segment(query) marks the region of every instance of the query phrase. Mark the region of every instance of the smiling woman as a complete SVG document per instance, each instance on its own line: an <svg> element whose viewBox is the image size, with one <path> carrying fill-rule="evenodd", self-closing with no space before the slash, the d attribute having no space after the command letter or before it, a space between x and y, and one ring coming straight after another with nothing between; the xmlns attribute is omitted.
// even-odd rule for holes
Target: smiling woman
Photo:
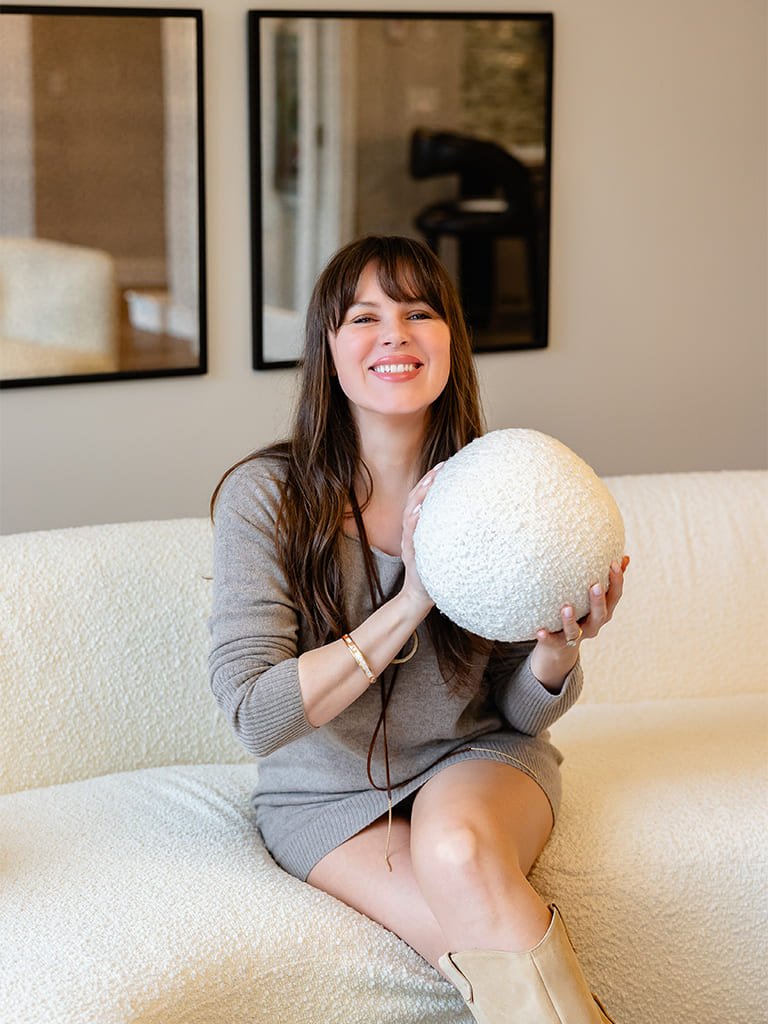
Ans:
<svg viewBox="0 0 768 1024"><path fill-rule="evenodd" d="M212 690L246 748L262 757L254 803L259 831L277 864L389 928L452 979L462 992L477 986L472 1012L485 1024L509 1024L508 1004L541 1005L541 979L521 953L535 947L554 967L547 1004L572 1006L572 1022L607 1023L589 992L559 920L525 878L548 837L560 802L559 753L549 741L548 727L577 700L581 687L577 636L543 628L529 645L495 644L461 628L437 611L416 567L414 536L421 509L446 460L483 432L474 360L458 297L447 272L427 245L403 236L366 236L333 255L313 289L307 315L301 390L291 438L249 456L227 473L214 494L215 531L211 669ZM460 950L515 950L481 973ZM512 975L518 992L500 999L497 986ZM595 617L584 632L593 637L604 619ZM622 580L616 576L610 602L619 601Z"/></svg>

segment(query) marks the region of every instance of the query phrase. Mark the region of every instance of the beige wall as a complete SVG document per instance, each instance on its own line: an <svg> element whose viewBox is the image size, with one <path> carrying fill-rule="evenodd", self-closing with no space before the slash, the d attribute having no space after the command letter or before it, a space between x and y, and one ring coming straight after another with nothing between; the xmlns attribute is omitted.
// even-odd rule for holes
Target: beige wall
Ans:
<svg viewBox="0 0 768 1024"><path fill-rule="evenodd" d="M766 3L762 0L561 0L538 4L529 0L520 9L554 9L556 30L551 341L548 350L478 357L491 428L528 425L560 437L604 474L766 466ZM288 419L293 373L250 371L250 341L245 12L254 0L205 0L210 373L204 377L12 390L0 393L0 528L3 532L108 521L204 514L208 495L219 472L240 454L282 432ZM461 7L418 0L413 9Z"/></svg>

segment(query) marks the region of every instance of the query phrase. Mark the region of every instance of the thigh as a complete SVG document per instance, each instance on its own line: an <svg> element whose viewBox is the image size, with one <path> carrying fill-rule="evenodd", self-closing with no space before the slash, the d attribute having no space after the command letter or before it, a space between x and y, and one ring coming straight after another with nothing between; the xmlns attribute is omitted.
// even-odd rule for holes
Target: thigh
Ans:
<svg viewBox="0 0 768 1024"><path fill-rule="evenodd" d="M448 948L444 935L423 896L413 872L410 849L410 822L400 814L393 817L389 848L390 872L385 859L387 840L387 819L380 819L323 857L312 869L307 880L312 885L326 892L395 933L434 966Z"/></svg>
<svg viewBox="0 0 768 1024"><path fill-rule="evenodd" d="M431 778L420 790L414 802L412 814L412 849L420 842L432 844L449 831L468 827L475 831L485 848L497 852L499 857L512 860L524 875L528 874L548 839L554 824L552 810L546 794L530 775L511 765L489 760L477 759L454 763Z"/></svg>

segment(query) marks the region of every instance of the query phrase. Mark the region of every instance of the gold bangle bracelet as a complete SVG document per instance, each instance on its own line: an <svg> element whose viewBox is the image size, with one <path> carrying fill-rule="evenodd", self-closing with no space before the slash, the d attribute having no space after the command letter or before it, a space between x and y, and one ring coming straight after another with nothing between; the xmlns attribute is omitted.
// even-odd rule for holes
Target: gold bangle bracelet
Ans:
<svg viewBox="0 0 768 1024"><path fill-rule="evenodd" d="M411 660L418 650L419 642L418 634L415 630L412 635L412 646L409 652L404 656L392 659L391 664L402 664Z"/></svg>
<svg viewBox="0 0 768 1024"><path fill-rule="evenodd" d="M370 668L362 652L353 639L348 634L344 634L341 638L352 656L367 679L369 685L373 684L377 678Z"/></svg>

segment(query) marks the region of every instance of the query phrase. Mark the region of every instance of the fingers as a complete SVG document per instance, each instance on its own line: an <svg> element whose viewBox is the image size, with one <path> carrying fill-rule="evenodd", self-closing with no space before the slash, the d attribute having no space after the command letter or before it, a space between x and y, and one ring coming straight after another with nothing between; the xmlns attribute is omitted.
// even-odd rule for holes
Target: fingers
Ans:
<svg viewBox="0 0 768 1024"><path fill-rule="evenodd" d="M560 613L563 629L555 634L541 628L536 634L539 641L549 644L556 643L562 647L577 647L583 638L594 638L603 626L610 620L623 592L624 574L630 562L629 556L624 556L621 561L615 560L610 565L608 587L604 592L600 583L596 583L589 589L589 612L580 620L576 619L573 607L569 603L563 606Z"/></svg>
<svg viewBox="0 0 768 1024"><path fill-rule="evenodd" d="M420 495L422 498L430 488L439 472L446 463L442 461L430 469L421 479L411 491L411 495Z"/></svg>
<svg viewBox="0 0 768 1024"><path fill-rule="evenodd" d="M610 618L623 592L624 573L629 562L629 558L625 555L621 563L615 560L611 564L609 576L609 585L606 595L606 601L608 616Z"/></svg>
<svg viewBox="0 0 768 1024"><path fill-rule="evenodd" d="M424 615L434 603L420 581L415 563L414 534L424 498L444 463L440 463L431 469L416 485L409 494L403 514L401 545L401 553L405 569L403 592L414 596L424 608Z"/></svg>
<svg viewBox="0 0 768 1024"><path fill-rule="evenodd" d="M593 636L608 619L609 615L608 611L607 592L604 592L601 584L595 583L590 587L589 594L589 611L588 616L590 627L590 632Z"/></svg>
<svg viewBox="0 0 768 1024"><path fill-rule="evenodd" d="M433 483L438 473L445 463L441 462L428 471L415 486L410 493L407 500L404 512L404 525L407 523L410 517L418 517L424 499L429 489Z"/></svg>
<svg viewBox="0 0 768 1024"><path fill-rule="evenodd" d="M562 629L556 632L550 632L542 627L537 631L536 636L539 642L550 648L560 649L564 647L576 648L584 635L582 627L575 617L572 605L564 605L560 613Z"/></svg>
<svg viewBox="0 0 768 1024"><path fill-rule="evenodd" d="M598 582L590 588L589 597L589 614L582 623L585 636L594 637L605 624L611 620L614 611L623 593L624 573L630 561L628 556L624 556L621 561L615 560L610 564L608 589L604 593L602 587Z"/></svg>
<svg viewBox="0 0 768 1024"><path fill-rule="evenodd" d="M424 498L444 463L444 461L432 468L416 485L409 494L404 510L402 528L402 548L404 560L413 555L413 536L418 520Z"/></svg>
<svg viewBox="0 0 768 1024"><path fill-rule="evenodd" d="M574 609L570 605L566 605L561 610L561 620L563 624L563 638L566 647L576 647L581 639L584 632L575 617Z"/></svg>

